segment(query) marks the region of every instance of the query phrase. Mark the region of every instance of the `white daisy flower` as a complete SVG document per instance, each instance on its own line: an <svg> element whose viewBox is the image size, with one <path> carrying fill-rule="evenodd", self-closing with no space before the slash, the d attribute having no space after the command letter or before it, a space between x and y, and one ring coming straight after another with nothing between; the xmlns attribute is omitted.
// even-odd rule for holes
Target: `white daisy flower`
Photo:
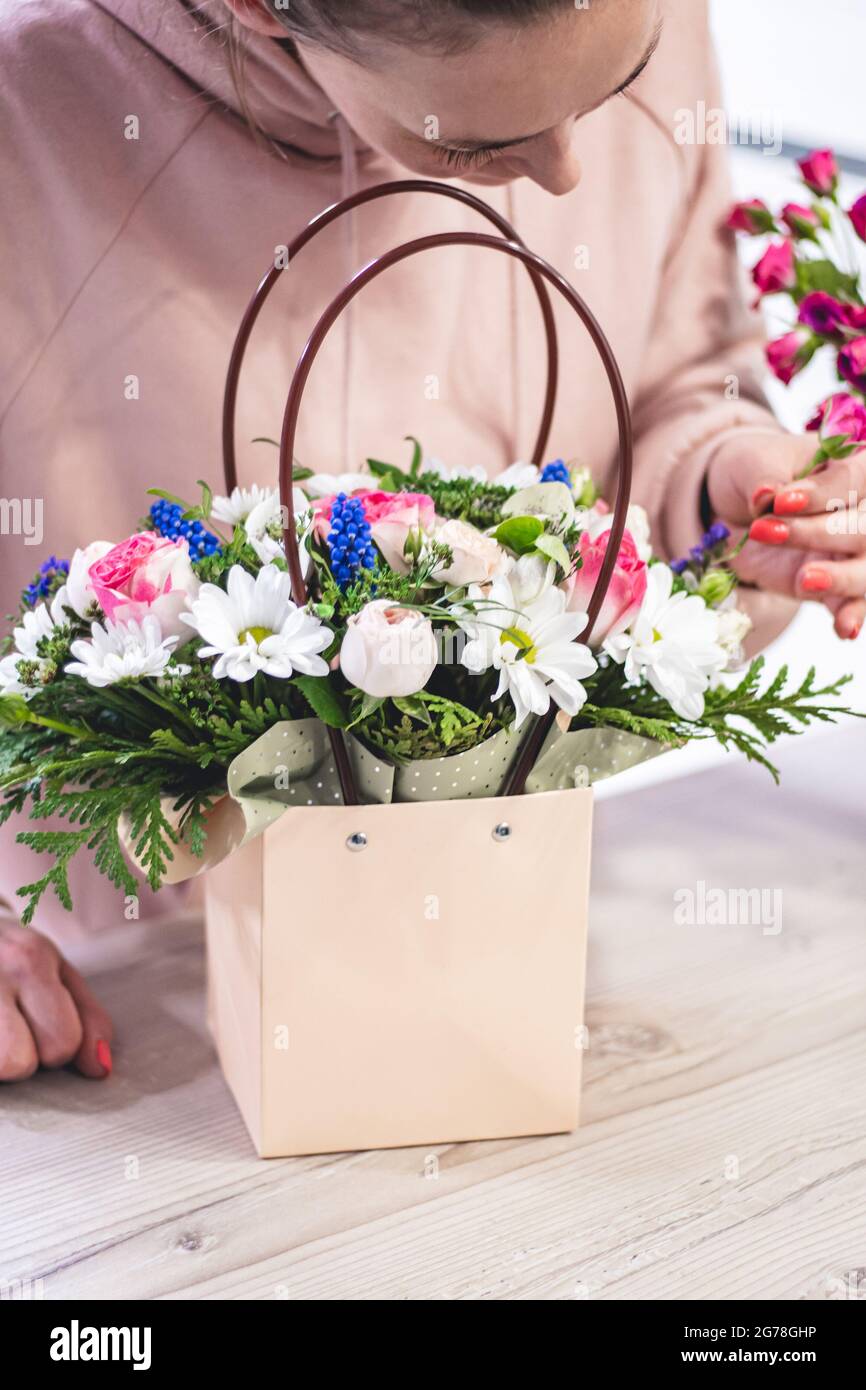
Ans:
<svg viewBox="0 0 866 1390"><path fill-rule="evenodd" d="M328 674L328 665L319 654L332 642L332 633L314 616L294 603L291 597L291 582L287 572L266 563L254 578L240 566L233 566L229 571L226 591L212 583L203 585L189 612L181 618L198 632L207 645L198 650L201 657L215 657L213 676L240 681L251 680L259 671L286 680L296 673L318 676Z"/></svg>
<svg viewBox="0 0 866 1390"><path fill-rule="evenodd" d="M486 470L480 465L465 466L461 465L448 466L441 460L435 457L426 457L423 462L420 472L432 472L444 481L448 482L460 479L469 479L478 483L484 483L488 481Z"/></svg>
<svg viewBox="0 0 866 1390"><path fill-rule="evenodd" d="M50 604L41 603L34 609L24 613L21 624L13 630L14 650L0 660L0 693L18 695L28 699L34 695L41 684L53 677L54 671L52 664L41 657L38 652L38 645L42 639L50 637L69 621L63 609L71 606L65 584L55 594ZM22 684L18 667L22 661L35 664L34 683Z"/></svg>
<svg viewBox="0 0 866 1390"><path fill-rule="evenodd" d="M581 680L593 674L598 666L588 647L575 641L587 624L587 614L565 612L566 596L559 588L549 588L531 604L517 605L509 579L501 575L488 587L471 586L468 596L476 605L475 610L455 609L470 640L466 643L460 660L475 675L492 667L501 673L494 700L509 692L516 711L515 727L519 728L530 714L546 714L552 700L568 714L575 715L587 698Z"/></svg>
<svg viewBox="0 0 866 1390"><path fill-rule="evenodd" d="M496 485L519 490L532 486L539 481L540 471L536 465L519 462L515 462L495 477L494 481Z"/></svg>
<svg viewBox="0 0 866 1390"><path fill-rule="evenodd" d="M672 591L673 575L667 565L659 563L648 567L647 590L640 610L629 630L609 637L602 645L614 659L623 664L626 677L633 682L646 681L683 719L696 720L703 716L705 691L727 663L728 654L719 643L719 617L698 595Z"/></svg>
<svg viewBox="0 0 866 1390"><path fill-rule="evenodd" d="M215 496L212 501L211 514L215 519L233 526L242 523L257 506L275 493L274 489L261 487L256 483L249 489L236 486L230 496Z"/></svg>
<svg viewBox="0 0 866 1390"><path fill-rule="evenodd" d="M82 676L91 686L105 687L127 679L159 678L165 675L178 637L174 635L164 637L159 621L153 614L146 614L141 621L114 622L107 620L104 625L94 622L91 627L91 639L78 639L71 644L70 653L77 659L65 667L66 674ZM190 668L176 667L174 674L186 673Z"/></svg>
<svg viewBox="0 0 866 1390"><path fill-rule="evenodd" d="M375 489L377 485L376 480L370 473L358 472L348 472L340 474L317 473L304 480L304 489L310 498L329 497L344 492L349 495L356 491Z"/></svg>
<svg viewBox="0 0 866 1390"><path fill-rule="evenodd" d="M279 491L269 489L245 518L244 527L249 541L259 560L265 565L285 555L283 540L285 514L280 502ZM305 543L312 529L314 515L308 499L297 486L293 491L293 505L303 577L308 573L310 556Z"/></svg>

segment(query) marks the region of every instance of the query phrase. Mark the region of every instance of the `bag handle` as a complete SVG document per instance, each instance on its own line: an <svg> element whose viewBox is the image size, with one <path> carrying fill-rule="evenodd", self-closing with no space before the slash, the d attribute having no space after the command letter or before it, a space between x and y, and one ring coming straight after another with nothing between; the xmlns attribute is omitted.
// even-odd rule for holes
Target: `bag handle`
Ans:
<svg viewBox="0 0 866 1390"><path fill-rule="evenodd" d="M288 246L285 264L272 264L262 278L246 308L234 341L228 367L223 399L222 430L223 465L226 490L230 494L238 481L235 449L236 409L239 379L250 336L260 313L282 272L290 266L297 255L316 235L332 223L359 206L394 194L421 192L456 200L476 211L499 230L507 240L523 244L517 232L505 218L481 199L461 188L431 180L404 179L371 186L325 208L310 221ZM555 321L549 295L543 279L532 266L528 268L541 308L546 340L548 363L546 390L541 420L531 461L538 466L541 462L547 445L555 404L558 373L558 352Z"/></svg>
<svg viewBox="0 0 866 1390"><path fill-rule="evenodd" d="M419 253L441 247L460 245L482 247L516 258L557 290L580 318L601 357L614 400L619 434L618 481L613 517L602 566L588 608L588 621L583 640L590 636L610 582L623 535L630 494L633 462L632 422L626 390L613 351L595 316L569 282L550 264L518 242L482 233L457 232L426 235L398 246L371 261L346 284L323 312L302 352L291 383L284 412L279 455L280 497L285 516L284 543L294 599L300 606L308 598L301 567L293 504L293 464L295 439L302 396L315 358L336 319L362 289L390 267ZM526 737L504 795L522 795L527 777L557 714L552 704L548 714L537 719ZM329 729L345 804L357 804L357 794L342 731Z"/></svg>

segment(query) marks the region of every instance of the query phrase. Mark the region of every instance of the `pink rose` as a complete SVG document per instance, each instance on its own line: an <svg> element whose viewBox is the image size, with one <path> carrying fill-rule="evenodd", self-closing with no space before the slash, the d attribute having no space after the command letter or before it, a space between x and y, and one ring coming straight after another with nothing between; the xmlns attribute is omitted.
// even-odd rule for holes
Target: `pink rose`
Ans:
<svg viewBox="0 0 866 1390"><path fill-rule="evenodd" d="M848 308L831 295L823 291L813 291L804 296L799 307L799 321L818 335L829 338L841 338L843 328L849 323Z"/></svg>
<svg viewBox="0 0 866 1390"><path fill-rule="evenodd" d="M777 378L787 385L793 378L809 361L813 352L811 331L804 327L799 327L769 343L766 348L766 355L769 366Z"/></svg>
<svg viewBox="0 0 866 1390"><path fill-rule="evenodd" d="M115 622L140 621L149 613L157 617L164 635L189 636L188 628L179 621L179 615L197 595L200 586L192 568L186 539L170 540L150 531L134 535L113 547L88 568L88 577L95 597L108 619Z"/></svg>
<svg viewBox="0 0 866 1390"><path fill-rule="evenodd" d="M851 441L866 443L866 407L846 393L836 393L823 402L818 408L815 415L806 426L807 430L819 431L823 437L847 436Z"/></svg>
<svg viewBox="0 0 866 1390"><path fill-rule="evenodd" d="M764 202L758 199L754 199L736 204L726 221L725 226L735 231L740 231L752 235L760 235L776 230L774 217Z"/></svg>
<svg viewBox="0 0 866 1390"><path fill-rule="evenodd" d="M789 202L782 210L782 219L794 236L799 239L815 240L815 232L821 223L818 214L812 208Z"/></svg>
<svg viewBox="0 0 866 1390"><path fill-rule="evenodd" d="M793 247L790 241L786 241L772 244L754 268L751 276L762 295L793 289L796 284L795 259Z"/></svg>
<svg viewBox="0 0 866 1390"><path fill-rule="evenodd" d="M848 327L858 333L862 332L866 333L866 306L847 305L847 315Z"/></svg>
<svg viewBox="0 0 866 1390"><path fill-rule="evenodd" d="M866 193L864 193L855 203L848 213L857 234L862 240L866 241Z"/></svg>
<svg viewBox="0 0 866 1390"><path fill-rule="evenodd" d="M435 518L434 501L426 494L364 490L358 490L348 495L362 500L366 520L370 523L372 539L391 568L400 573L407 573L410 567L404 553L407 537L412 533L432 531ZM332 505L335 499L333 495L314 501L316 535L324 539L328 533Z"/></svg>
<svg viewBox="0 0 866 1390"><path fill-rule="evenodd" d="M797 162L805 182L812 192L820 196L826 196L834 193L838 183L838 166L832 150L825 149L812 152L807 156Z"/></svg>
<svg viewBox="0 0 866 1390"><path fill-rule="evenodd" d="M630 532L626 530L623 535L615 567L601 608L592 632L591 645L597 648L607 637L625 629L636 615L642 603L647 587L647 565L640 558L636 544ZM580 537L579 550L581 566L567 583L567 610L582 612L587 610L606 553L610 530L604 530L594 541L585 530Z"/></svg>
<svg viewBox="0 0 866 1390"><path fill-rule="evenodd" d="M838 369L842 378L850 383L858 392L866 394L866 335L855 339L839 352L837 361Z"/></svg>

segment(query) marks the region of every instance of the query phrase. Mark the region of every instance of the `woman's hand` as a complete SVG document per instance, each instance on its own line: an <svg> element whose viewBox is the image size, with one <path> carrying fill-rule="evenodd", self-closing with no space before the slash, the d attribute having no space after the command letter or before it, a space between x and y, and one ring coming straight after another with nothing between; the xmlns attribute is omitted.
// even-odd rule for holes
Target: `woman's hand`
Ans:
<svg viewBox="0 0 866 1390"><path fill-rule="evenodd" d="M806 479L796 479L818 451L818 437L744 431L728 437L712 455L706 476L710 502L716 516L730 526L735 540L740 528L749 530L750 541L733 565L741 579L763 590L824 603L834 615L835 632L842 638L857 638L866 614L866 506L858 508L859 499L866 499L866 449L843 460L832 460Z"/></svg>
<svg viewBox="0 0 866 1390"><path fill-rule="evenodd" d="M37 931L11 922L0 923L0 1082L27 1079L41 1066L55 1068L71 1062L86 1076L98 1080L109 1075L112 1067L110 1044L114 1032L110 1018L94 998L81 976L60 954L54 945Z"/></svg>

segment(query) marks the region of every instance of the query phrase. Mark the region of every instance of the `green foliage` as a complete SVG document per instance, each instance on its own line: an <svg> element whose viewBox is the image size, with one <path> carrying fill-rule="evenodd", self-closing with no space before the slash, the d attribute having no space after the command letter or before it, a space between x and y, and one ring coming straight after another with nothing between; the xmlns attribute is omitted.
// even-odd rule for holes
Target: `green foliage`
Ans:
<svg viewBox="0 0 866 1390"><path fill-rule="evenodd" d="M526 554L533 550L544 532L544 524L539 518L532 516L514 516L501 522L494 533L495 540L518 555Z"/></svg>
<svg viewBox="0 0 866 1390"><path fill-rule="evenodd" d="M811 292L822 291L842 300L858 300L858 282L856 278L841 271L827 258L810 259L798 258L795 267L796 279L795 298L799 301Z"/></svg>
<svg viewBox="0 0 866 1390"><path fill-rule="evenodd" d="M798 687L788 691L789 669L783 666L763 691L760 687L765 661L761 656L752 662L737 685L732 688L723 684L705 694L703 717L693 722L674 715L666 701L646 685L632 686L626 682L621 667L612 662L601 665L598 674L586 683L591 696L578 715L579 723L608 725L673 745L681 745L697 739L714 738L724 749L735 749L766 768L777 782L780 775L763 750L784 735L800 733L813 721L834 723L842 716L859 716L856 712L832 702L851 678L847 676L820 688L816 684L815 668L811 669Z"/></svg>
<svg viewBox="0 0 866 1390"><path fill-rule="evenodd" d="M459 753L476 746L499 726L493 710L480 714L448 698L421 691L415 696L377 701L365 707L363 701L358 700L353 730L397 763Z"/></svg>

